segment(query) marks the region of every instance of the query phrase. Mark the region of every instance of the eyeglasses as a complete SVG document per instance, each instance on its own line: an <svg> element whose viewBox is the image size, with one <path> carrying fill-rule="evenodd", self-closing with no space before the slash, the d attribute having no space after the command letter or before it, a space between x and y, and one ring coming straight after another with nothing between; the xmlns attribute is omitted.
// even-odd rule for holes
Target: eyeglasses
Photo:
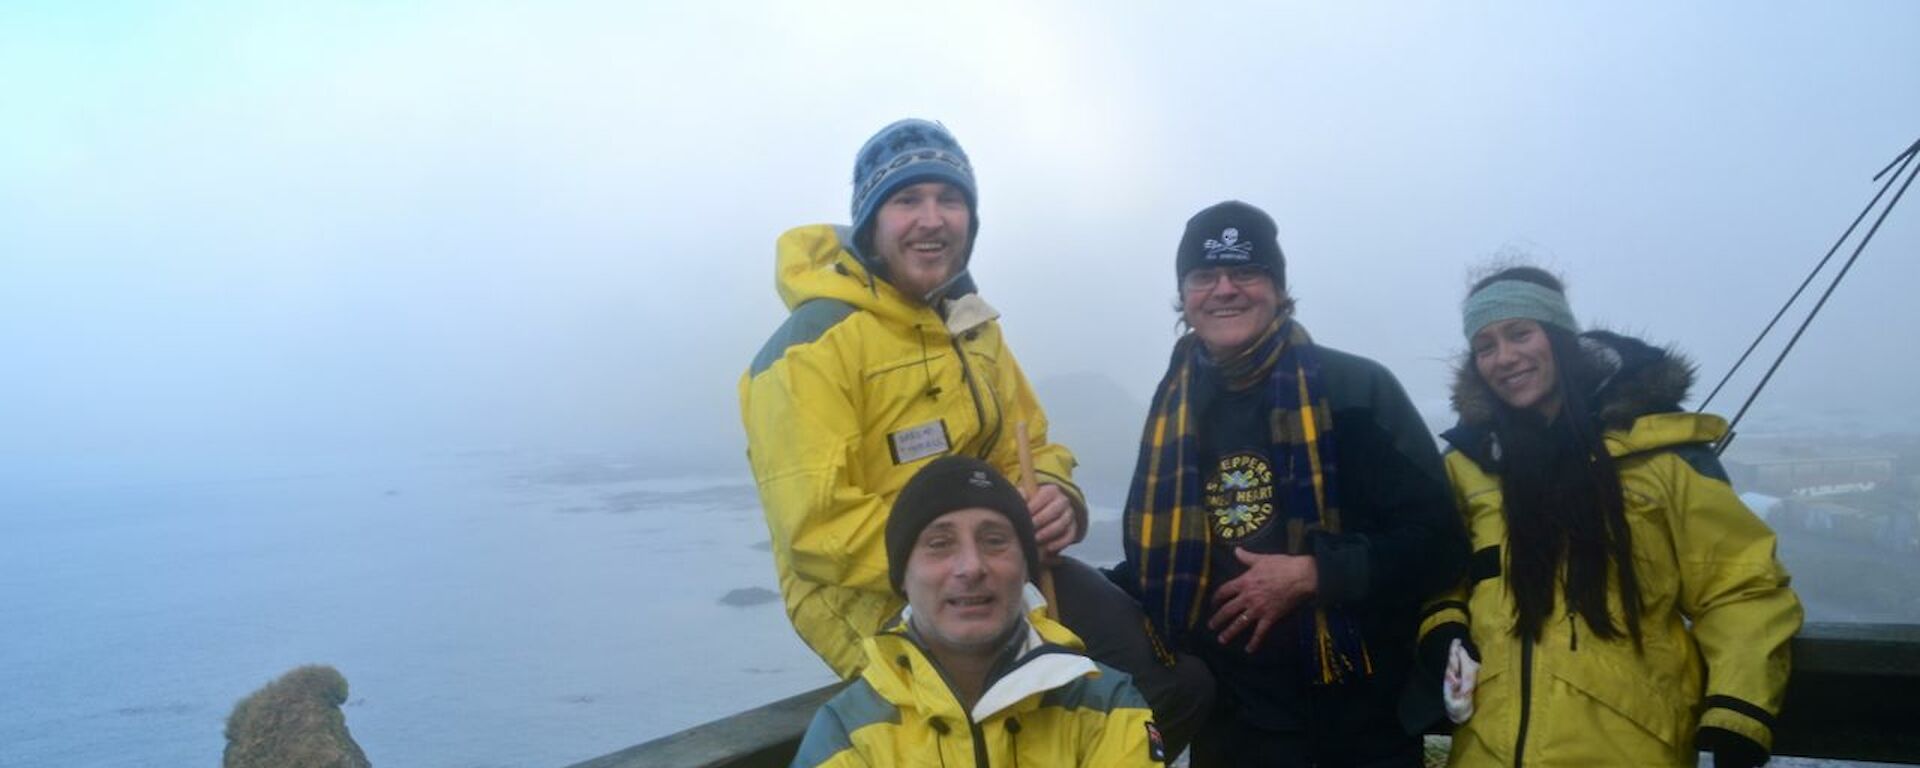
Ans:
<svg viewBox="0 0 1920 768"><path fill-rule="evenodd" d="M1249 288L1264 279L1270 279L1270 274L1265 268L1251 265L1241 265L1227 268L1205 268L1195 269L1187 273L1182 280L1182 286L1185 291L1191 293L1199 293L1208 292L1216 286L1223 275L1235 286L1241 288Z"/></svg>

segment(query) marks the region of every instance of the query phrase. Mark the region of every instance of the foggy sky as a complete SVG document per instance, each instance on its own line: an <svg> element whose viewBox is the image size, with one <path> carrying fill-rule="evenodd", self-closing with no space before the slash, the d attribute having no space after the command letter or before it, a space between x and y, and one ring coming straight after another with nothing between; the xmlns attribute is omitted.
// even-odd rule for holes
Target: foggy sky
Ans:
<svg viewBox="0 0 1920 768"><path fill-rule="evenodd" d="M1920 135L1920 3L1616 3L1572 8L1525 3L953 4L928 9L897 4L333 3L298 9L232 4L30 3L0 5L0 244L0 483L79 473L165 476L197 461L486 449L617 452L744 465L736 379L785 312L773 290L773 239L791 225L846 221L853 152L874 129L904 115L944 121L974 159L982 225L972 269L1031 379L1099 372L1145 402L1174 338L1172 250L1190 213L1227 197L1250 201L1275 215L1301 320L1322 343L1377 358L1395 372L1439 430L1467 271L1496 251L1520 249L1566 275L1579 319L1680 345L1715 379L1878 187L1868 178ZM1765 408L1864 408L1870 420L1920 424L1910 395L1919 312L1920 200L1898 209L1761 402Z"/></svg>

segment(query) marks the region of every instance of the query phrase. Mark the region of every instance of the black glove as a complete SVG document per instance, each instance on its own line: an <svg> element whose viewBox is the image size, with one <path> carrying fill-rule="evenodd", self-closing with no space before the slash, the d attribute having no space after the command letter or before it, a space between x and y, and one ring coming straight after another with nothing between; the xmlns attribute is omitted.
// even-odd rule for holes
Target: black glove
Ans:
<svg viewBox="0 0 1920 768"><path fill-rule="evenodd" d="M1467 625L1456 622L1450 622L1436 627L1420 640L1416 654L1416 661L1400 698L1398 712L1402 727L1410 733L1424 732L1436 726L1450 730L1453 725L1446 717L1443 700L1443 681L1452 640L1460 639L1471 656L1478 660L1479 654L1469 637Z"/></svg>
<svg viewBox="0 0 1920 768"><path fill-rule="evenodd" d="M1480 661L1481 657L1469 634L1467 626L1456 622L1450 622L1436 627L1420 640L1417 652L1418 659L1422 672L1437 684L1448 665L1451 643L1455 639L1461 640L1463 647L1474 661Z"/></svg>
<svg viewBox="0 0 1920 768"><path fill-rule="evenodd" d="M1726 729L1709 726L1700 728L1696 735L1696 747L1702 751L1708 751L1713 754L1715 768L1757 768L1768 762L1770 755L1767 749L1751 739Z"/></svg>

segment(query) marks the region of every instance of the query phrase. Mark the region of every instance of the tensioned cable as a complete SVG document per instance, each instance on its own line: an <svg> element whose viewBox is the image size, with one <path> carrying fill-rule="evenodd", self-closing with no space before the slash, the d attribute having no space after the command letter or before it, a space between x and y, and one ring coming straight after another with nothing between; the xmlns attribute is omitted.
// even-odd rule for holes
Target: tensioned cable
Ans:
<svg viewBox="0 0 1920 768"><path fill-rule="evenodd" d="M1874 181L1892 172L1887 181L1887 187L1905 171L1906 179L1878 216L1790 339L1733 418L1729 423L1727 435L1716 448L1716 453L1724 452L1735 436L1734 429L1760 394L1841 282L1920 172L1920 165L1913 165L1912 161L1920 152L1920 139L1916 141L1876 176Z"/></svg>
<svg viewBox="0 0 1920 768"><path fill-rule="evenodd" d="M1896 164L1903 166L1900 170L1896 170L1840 236L1781 307L1697 408L1695 412L1703 412L1743 365L1815 278L1826 266L1832 257L1851 236L1857 227L1875 207L1886 192L1915 155L1915 148L1911 147L1873 177L1876 181ZM1920 142L1916 142L1915 147L1920 147Z"/></svg>

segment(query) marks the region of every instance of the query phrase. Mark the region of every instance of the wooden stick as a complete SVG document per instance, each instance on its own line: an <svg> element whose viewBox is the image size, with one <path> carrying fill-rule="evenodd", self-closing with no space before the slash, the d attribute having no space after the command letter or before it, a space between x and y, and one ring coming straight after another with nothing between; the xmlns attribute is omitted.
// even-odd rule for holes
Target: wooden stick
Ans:
<svg viewBox="0 0 1920 768"><path fill-rule="evenodd" d="M1027 422L1021 421L1016 424L1017 453L1020 466L1020 477L1018 481L1021 491L1029 497L1037 493L1038 487L1030 443L1028 426Z"/></svg>
<svg viewBox="0 0 1920 768"><path fill-rule="evenodd" d="M1024 496L1030 500L1038 493L1038 485L1029 438L1028 424L1024 421L1016 422L1017 451L1020 467L1019 487ZM1049 619L1059 620L1058 606L1051 567L1052 557L1043 557L1039 578L1039 583L1042 594L1047 602L1046 612Z"/></svg>

